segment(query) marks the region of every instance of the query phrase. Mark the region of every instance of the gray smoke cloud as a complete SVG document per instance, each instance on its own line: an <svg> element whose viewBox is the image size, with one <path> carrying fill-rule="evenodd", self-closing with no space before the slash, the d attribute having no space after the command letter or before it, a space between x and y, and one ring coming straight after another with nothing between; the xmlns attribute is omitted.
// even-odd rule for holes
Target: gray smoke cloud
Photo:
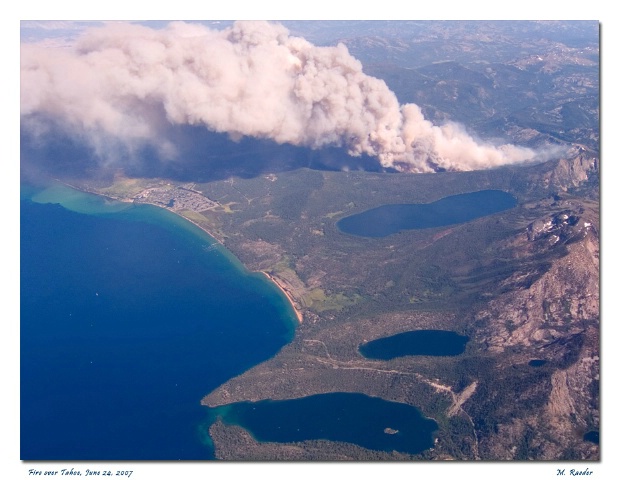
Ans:
<svg viewBox="0 0 619 480"><path fill-rule="evenodd" d="M238 22L224 30L212 30L197 24L174 22L160 30L122 23L89 29L71 47L55 48L41 44L22 44L21 49L21 112L23 124L39 115L55 118L73 133L88 142L104 157L111 136L130 150L146 144L155 146L164 157L175 157L175 146L164 136L168 125L202 125L213 131L227 133L234 139L249 136L318 149L327 146L345 147L352 156L366 154L377 158L383 166L410 172L430 172L440 168L451 170L474 170L533 160L535 151L509 144L498 146L476 142L462 127L452 123L437 126L425 119L419 107L413 104L400 105L395 95L382 80L364 74L361 63L351 55L343 44L332 47L317 47L302 38L291 36L285 26L264 22Z"/></svg>

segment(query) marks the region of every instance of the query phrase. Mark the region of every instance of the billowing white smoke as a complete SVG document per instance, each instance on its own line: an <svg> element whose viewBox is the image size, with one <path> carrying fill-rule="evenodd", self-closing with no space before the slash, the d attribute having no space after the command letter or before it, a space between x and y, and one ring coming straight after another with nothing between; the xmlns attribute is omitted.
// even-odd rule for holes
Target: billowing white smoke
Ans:
<svg viewBox="0 0 619 480"><path fill-rule="evenodd" d="M471 170L530 160L534 155L533 151L511 145L495 146L479 144L455 124L436 126L425 120L419 108L412 104L401 106L383 81L363 73L361 63L350 55L345 46L318 47L301 38L291 36L283 26L264 22L239 22L224 31L213 30L194 24L176 22L161 31L125 23L90 29L72 48L55 49L35 44L21 46L21 114L24 119L36 113L54 117L103 151L106 138L114 137L128 146L148 143L157 146L163 155L174 155L174 147L164 139L166 124L203 125L215 132L226 132L233 138L250 136L314 148L325 146L345 146L352 155L366 154L378 158L383 166L411 172L427 172L442 168L450 170Z"/></svg>

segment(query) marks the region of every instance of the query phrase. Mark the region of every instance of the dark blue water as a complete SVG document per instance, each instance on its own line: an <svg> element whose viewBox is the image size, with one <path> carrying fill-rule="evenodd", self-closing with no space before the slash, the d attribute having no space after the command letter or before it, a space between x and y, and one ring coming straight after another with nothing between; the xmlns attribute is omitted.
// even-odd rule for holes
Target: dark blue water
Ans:
<svg viewBox="0 0 619 480"><path fill-rule="evenodd" d="M378 398L356 393L330 393L289 400L277 401L241 402L214 409L213 414L221 416L225 423L239 425L248 430L256 440L266 442L295 442L319 439L352 443L368 449L388 451L396 451L414 454L421 452L433 446L433 432L438 429L438 425L434 420L423 417L419 410L407 404L391 402Z"/></svg>
<svg viewBox="0 0 619 480"><path fill-rule="evenodd" d="M359 351L364 357L372 359L388 360L402 356L415 355L440 356L454 356L459 355L465 351L466 344L469 340L467 336L463 336L451 331L435 330L418 330L405 332L391 336L377 339L359 346Z"/></svg>
<svg viewBox="0 0 619 480"><path fill-rule="evenodd" d="M196 459L213 458L209 438L200 438L200 427L207 415L199 400L222 383L270 357L291 339L294 333L293 312L281 293L262 277L245 272L223 251L210 247L212 240L191 224L157 207L123 205L65 190L60 194L73 209L91 212L87 214L72 212L56 204L40 204L21 198L21 458L45 460Z"/></svg>
<svg viewBox="0 0 619 480"><path fill-rule="evenodd" d="M497 190L486 190L446 197L430 204L399 204L385 205L344 218L337 222L337 227L343 232L348 234L366 237L384 237L404 230L440 227L467 222L485 216L512 208L517 205L517 200L511 194Z"/></svg>
<svg viewBox="0 0 619 480"><path fill-rule="evenodd" d="M531 359L528 363L529 366L536 367L540 367L546 364L547 362L546 360L536 359L532 360Z"/></svg>
<svg viewBox="0 0 619 480"><path fill-rule="evenodd" d="M600 439L599 435L599 431L590 431L586 433L585 433L583 437L583 441L587 441L597 444L595 445L599 445Z"/></svg>

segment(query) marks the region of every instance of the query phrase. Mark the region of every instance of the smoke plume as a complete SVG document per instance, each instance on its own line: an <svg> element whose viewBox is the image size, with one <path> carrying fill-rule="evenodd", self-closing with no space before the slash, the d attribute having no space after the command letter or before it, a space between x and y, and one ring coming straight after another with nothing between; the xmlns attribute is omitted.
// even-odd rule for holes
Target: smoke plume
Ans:
<svg viewBox="0 0 619 480"><path fill-rule="evenodd" d="M481 145L456 124L437 126L425 119L419 107L413 104L400 105L395 95L382 80L364 74L361 65L342 44L332 47L317 47L302 38L291 36L283 25L261 22L238 22L224 30L212 30L196 24L175 22L160 30L123 23L88 29L72 47L54 48L40 44L24 44L21 48L21 112L23 124L33 126L35 117L53 118L75 136L87 142L103 157L110 154L110 138L130 151L145 145L154 146L163 157L175 157L175 145L166 139L165 130L171 125L203 126L214 132L224 132L234 139L248 136L317 149L326 146L345 147L352 156L366 154L377 158L383 166L411 172L430 172L438 169L472 170L531 160L535 156L532 150L509 145Z"/></svg>

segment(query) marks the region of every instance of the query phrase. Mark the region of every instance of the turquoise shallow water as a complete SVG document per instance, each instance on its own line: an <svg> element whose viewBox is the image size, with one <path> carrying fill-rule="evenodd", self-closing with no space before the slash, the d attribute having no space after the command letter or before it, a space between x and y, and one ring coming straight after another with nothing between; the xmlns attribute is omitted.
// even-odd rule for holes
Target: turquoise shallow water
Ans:
<svg viewBox="0 0 619 480"><path fill-rule="evenodd" d="M246 272L237 260L194 225L169 212L152 206L125 204L75 191L59 185L43 191L23 187L21 205L20 305L21 313L21 459L105 460L212 459L212 447L200 427L208 417L200 399L222 383L274 355L294 335L294 314L282 293L262 276Z"/></svg>

